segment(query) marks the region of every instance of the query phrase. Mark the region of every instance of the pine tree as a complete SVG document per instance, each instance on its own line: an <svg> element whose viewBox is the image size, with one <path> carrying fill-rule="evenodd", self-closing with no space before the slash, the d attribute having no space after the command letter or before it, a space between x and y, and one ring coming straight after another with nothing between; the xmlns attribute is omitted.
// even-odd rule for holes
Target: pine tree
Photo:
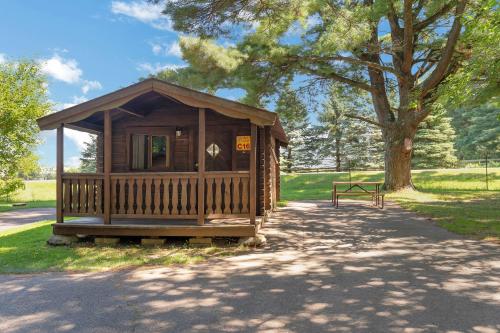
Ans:
<svg viewBox="0 0 500 333"><path fill-rule="evenodd" d="M368 118L371 113L370 106L366 99L367 96L361 92L343 87L338 85L333 85L330 90L329 98L323 106L323 110L319 114L319 120L327 138L321 151L321 155L327 158L333 157L335 166L337 171L347 168L348 164L352 167L358 168L375 167L381 167L383 160L383 150L381 130L363 121L350 117L354 114Z"/></svg>
<svg viewBox="0 0 500 333"><path fill-rule="evenodd" d="M307 144L304 140L304 136L308 128L308 112L306 107L295 91L294 91L287 85L283 91L278 97L275 110L279 115L281 124L283 127L288 137L289 141L287 148L283 152L281 158L283 162L284 168L287 172L291 172L293 167L297 164L297 158L296 154L301 154L305 150L298 148Z"/></svg>
<svg viewBox="0 0 500 333"><path fill-rule="evenodd" d="M472 159L483 158L487 154L490 156L500 156L500 107L494 103L479 107L468 109L459 109L452 112L453 119L452 123L457 132L456 148L460 159Z"/></svg>
<svg viewBox="0 0 500 333"><path fill-rule="evenodd" d="M80 159L81 163L80 170L81 168L81 172L93 173L96 172L97 152L97 136L93 135L91 138L90 142L85 142L85 146L81 154L82 155Z"/></svg>
<svg viewBox="0 0 500 333"><path fill-rule="evenodd" d="M455 131L451 125L451 118L446 116L446 112L443 107L437 104L434 111L425 121L420 124L415 138L413 150L412 163L412 168L447 168L455 166L457 162L457 158L455 154L454 142L455 138Z"/></svg>

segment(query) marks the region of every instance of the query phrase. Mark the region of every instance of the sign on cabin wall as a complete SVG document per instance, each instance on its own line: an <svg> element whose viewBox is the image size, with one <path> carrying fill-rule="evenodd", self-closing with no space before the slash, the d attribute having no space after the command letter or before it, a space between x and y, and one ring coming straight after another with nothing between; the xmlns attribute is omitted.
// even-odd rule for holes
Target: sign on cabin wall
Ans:
<svg viewBox="0 0 500 333"><path fill-rule="evenodd" d="M239 151L250 151L251 149L251 136L236 136L236 150Z"/></svg>

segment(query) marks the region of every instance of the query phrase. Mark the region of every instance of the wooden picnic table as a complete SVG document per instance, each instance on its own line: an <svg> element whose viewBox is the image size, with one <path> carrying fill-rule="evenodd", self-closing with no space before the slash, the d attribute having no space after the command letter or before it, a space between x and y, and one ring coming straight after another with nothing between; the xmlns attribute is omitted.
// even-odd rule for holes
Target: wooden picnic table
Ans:
<svg viewBox="0 0 500 333"><path fill-rule="evenodd" d="M338 197L342 195L361 195L368 194L372 196L372 203L375 198L375 205L379 206L381 194L380 189L383 182L371 181L332 181L333 188L332 193L332 201L334 206L338 208ZM338 185L350 185L347 189L343 191L338 191L337 188ZM373 191L368 188L369 186L374 186ZM356 188L360 189L357 192L352 190ZM383 197L382 199L382 209L383 207Z"/></svg>

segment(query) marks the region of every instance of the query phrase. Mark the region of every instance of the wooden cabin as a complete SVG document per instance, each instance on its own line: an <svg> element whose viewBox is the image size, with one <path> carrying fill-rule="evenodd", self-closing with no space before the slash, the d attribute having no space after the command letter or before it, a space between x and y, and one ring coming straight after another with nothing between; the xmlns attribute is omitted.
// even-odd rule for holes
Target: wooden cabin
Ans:
<svg viewBox="0 0 500 333"><path fill-rule="evenodd" d="M201 236L214 237L221 236L238 237L255 235L268 212L272 211L279 199L279 147L287 144L287 138L275 113L168 83L157 79L148 79L141 82L38 119L39 127L43 130L57 129L57 220L53 227L54 234L63 235L84 234L94 236ZM97 173L65 173L63 164L64 127L97 135ZM64 217L79 217L65 222Z"/></svg>

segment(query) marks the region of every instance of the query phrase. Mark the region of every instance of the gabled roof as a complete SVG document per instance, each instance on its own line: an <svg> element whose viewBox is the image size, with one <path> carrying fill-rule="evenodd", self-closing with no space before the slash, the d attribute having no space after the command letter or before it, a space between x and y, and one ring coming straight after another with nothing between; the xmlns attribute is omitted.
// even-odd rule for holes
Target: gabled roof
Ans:
<svg viewBox="0 0 500 333"><path fill-rule="evenodd" d="M272 112L208 94L162 81L154 78L151 78L85 102L45 116L37 120L40 129L44 130L55 129L61 124L72 123L82 120L97 112L118 108L135 98L140 96L149 92L154 92L163 95L187 105L198 108L208 108L229 117L241 119L249 119L251 122L261 126L271 126L275 125L277 118L276 113ZM280 140L285 140L286 136L280 125L277 126L281 127L277 131L282 133Z"/></svg>

